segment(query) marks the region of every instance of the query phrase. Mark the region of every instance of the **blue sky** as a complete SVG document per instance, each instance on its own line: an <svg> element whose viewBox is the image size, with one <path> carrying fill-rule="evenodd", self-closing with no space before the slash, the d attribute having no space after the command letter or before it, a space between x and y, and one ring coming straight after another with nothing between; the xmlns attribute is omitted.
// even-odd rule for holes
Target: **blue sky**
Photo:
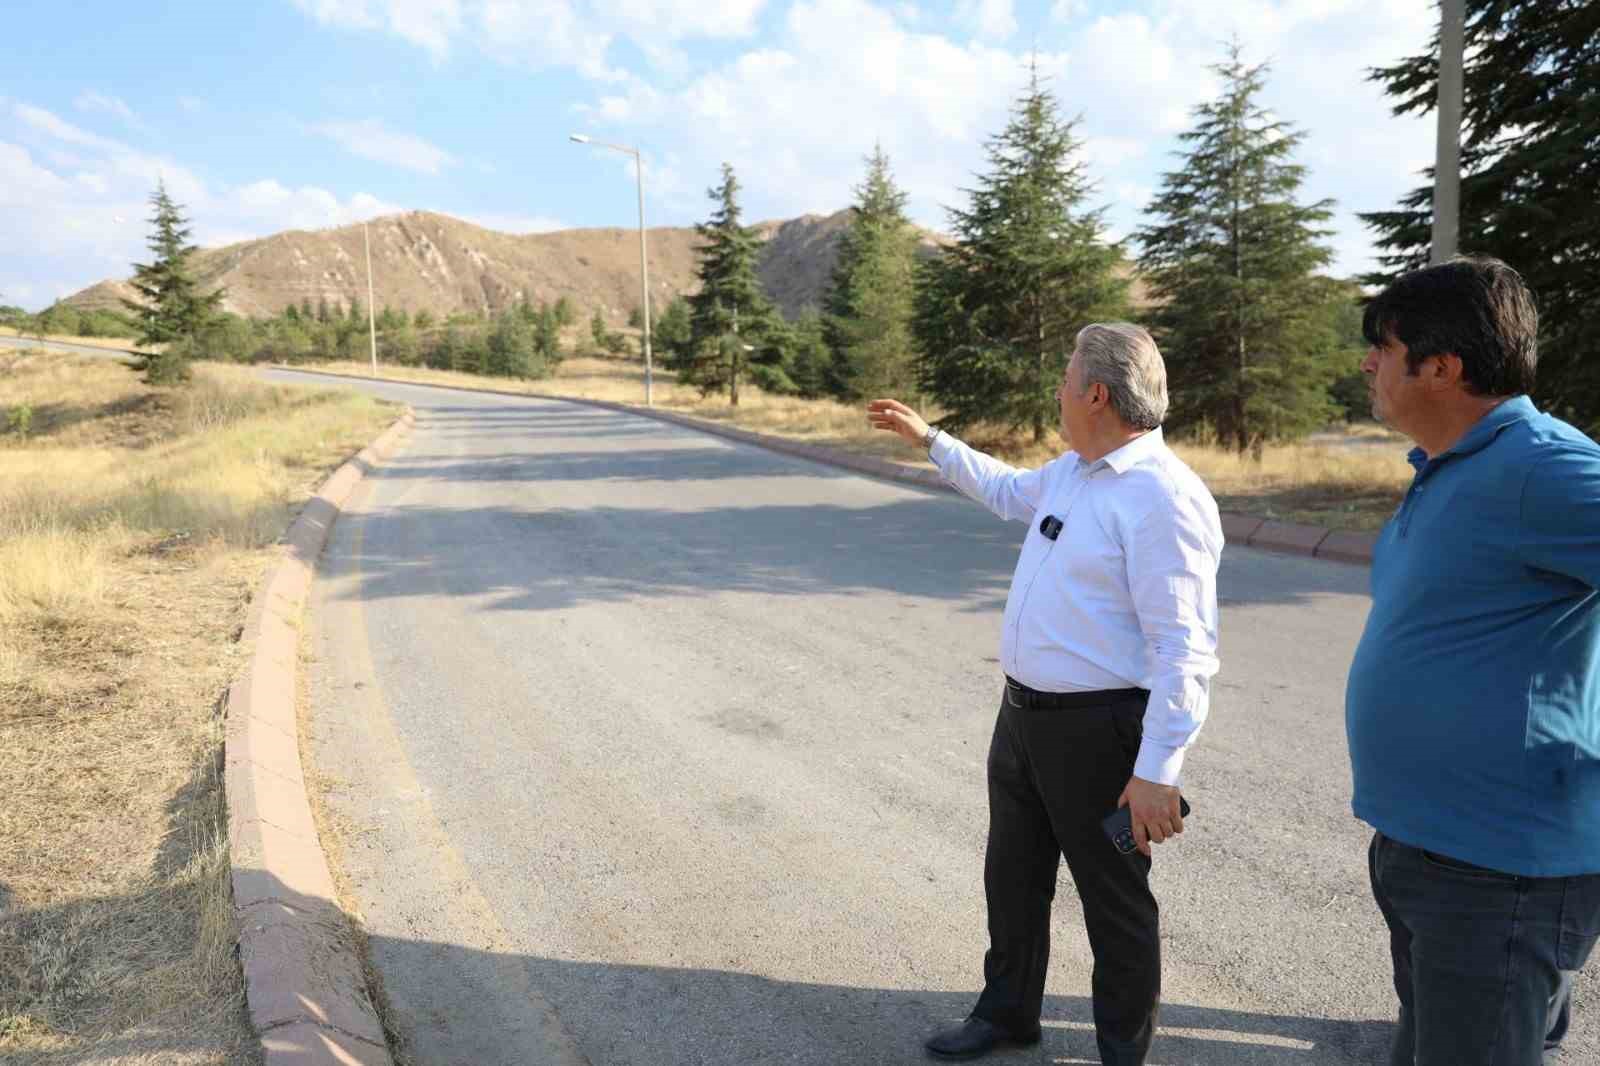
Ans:
<svg viewBox="0 0 1600 1066"><path fill-rule="evenodd" d="M1354 212L1391 207L1433 157L1432 117L1396 119L1365 69L1426 48L1438 16L1430 0L1150 0L955 0L939 3L802 0L247 0L143 5L25 1L8 16L9 48L0 75L0 301L35 308L105 277L122 276L142 254L148 196L159 175L189 212L200 243L215 244L296 228L317 228L407 209L435 210L508 231L636 224L631 164L622 156L568 142L570 131L641 146L646 153L647 213L651 225L687 225L707 215L705 192L726 160L739 172L748 221L845 208L875 140L883 142L916 221L937 229L983 162L983 140L1001 128L1033 54L1068 115L1081 113L1087 160L1114 235L1133 232L1195 106L1217 89L1210 70L1229 34L1237 33L1250 60L1273 62L1265 104L1309 133L1298 159L1311 169L1305 196L1336 198L1335 269L1351 273L1370 264L1371 241Z"/></svg>

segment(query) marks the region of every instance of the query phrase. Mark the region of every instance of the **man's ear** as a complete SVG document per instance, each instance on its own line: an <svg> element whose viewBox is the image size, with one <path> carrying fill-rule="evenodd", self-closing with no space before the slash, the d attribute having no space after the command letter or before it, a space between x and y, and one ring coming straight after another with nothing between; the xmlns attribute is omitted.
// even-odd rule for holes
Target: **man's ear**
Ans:
<svg viewBox="0 0 1600 1066"><path fill-rule="evenodd" d="M1462 383L1464 370L1463 362L1459 355L1452 353L1443 353L1427 359L1428 366L1424 372L1430 389L1437 391L1452 389Z"/></svg>

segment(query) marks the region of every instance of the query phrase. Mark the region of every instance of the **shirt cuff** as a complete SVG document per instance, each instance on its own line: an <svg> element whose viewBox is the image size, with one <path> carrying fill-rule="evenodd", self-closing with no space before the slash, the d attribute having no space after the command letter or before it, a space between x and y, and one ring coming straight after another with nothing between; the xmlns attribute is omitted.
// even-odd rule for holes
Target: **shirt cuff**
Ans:
<svg viewBox="0 0 1600 1066"><path fill-rule="evenodd" d="M1133 772L1138 778L1170 786L1178 785L1186 749L1182 747L1169 747L1145 737L1142 741Z"/></svg>
<svg viewBox="0 0 1600 1066"><path fill-rule="evenodd" d="M928 451L928 455L931 461L942 470L944 462L957 447L957 441L952 435L940 429Z"/></svg>

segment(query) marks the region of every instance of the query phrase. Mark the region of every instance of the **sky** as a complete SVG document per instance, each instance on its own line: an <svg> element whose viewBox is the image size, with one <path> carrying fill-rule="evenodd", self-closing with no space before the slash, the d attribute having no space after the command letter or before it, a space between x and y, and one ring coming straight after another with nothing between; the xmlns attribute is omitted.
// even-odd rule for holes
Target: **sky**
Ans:
<svg viewBox="0 0 1600 1066"><path fill-rule="evenodd" d="M1433 115L1397 118L1367 69L1428 49L1438 16L1432 0L947 0L941 3L855 0L240 0L142 4L24 0L7 15L9 47L0 68L0 302L36 309L145 259L149 196L159 178L188 213L197 243L210 246L296 228L315 229L412 209L442 212L508 232L638 224L630 157L567 140L574 131L643 150L648 225L687 225L705 219L723 161L737 170L746 222L847 208L875 143L883 145L914 222L947 231L946 207L962 205L1034 62L1084 142L1083 155L1112 238L1132 235L1193 120L1192 108L1219 91L1213 65L1236 34L1248 61L1272 64L1261 102L1307 134L1296 158L1309 169L1302 199L1333 198L1333 272L1346 275L1370 266L1374 248L1355 212L1391 208L1433 158Z"/></svg>

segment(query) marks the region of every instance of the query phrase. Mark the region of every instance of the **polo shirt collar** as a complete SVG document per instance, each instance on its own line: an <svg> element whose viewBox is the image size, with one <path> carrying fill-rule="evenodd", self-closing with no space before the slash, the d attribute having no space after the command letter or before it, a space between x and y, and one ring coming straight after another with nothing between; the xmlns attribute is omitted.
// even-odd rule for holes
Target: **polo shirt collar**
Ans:
<svg viewBox="0 0 1600 1066"><path fill-rule="evenodd" d="M1164 446L1162 429L1158 426L1101 458L1098 462L1107 465L1119 476L1149 458Z"/></svg>
<svg viewBox="0 0 1600 1066"><path fill-rule="evenodd" d="M1450 457L1471 455L1485 448L1503 431L1512 425L1532 418L1538 412L1527 395L1518 395L1501 403L1481 417L1456 443L1433 459L1435 463ZM1419 447L1408 452L1408 459L1412 466L1419 471L1430 463L1426 453Z"/></svg>

